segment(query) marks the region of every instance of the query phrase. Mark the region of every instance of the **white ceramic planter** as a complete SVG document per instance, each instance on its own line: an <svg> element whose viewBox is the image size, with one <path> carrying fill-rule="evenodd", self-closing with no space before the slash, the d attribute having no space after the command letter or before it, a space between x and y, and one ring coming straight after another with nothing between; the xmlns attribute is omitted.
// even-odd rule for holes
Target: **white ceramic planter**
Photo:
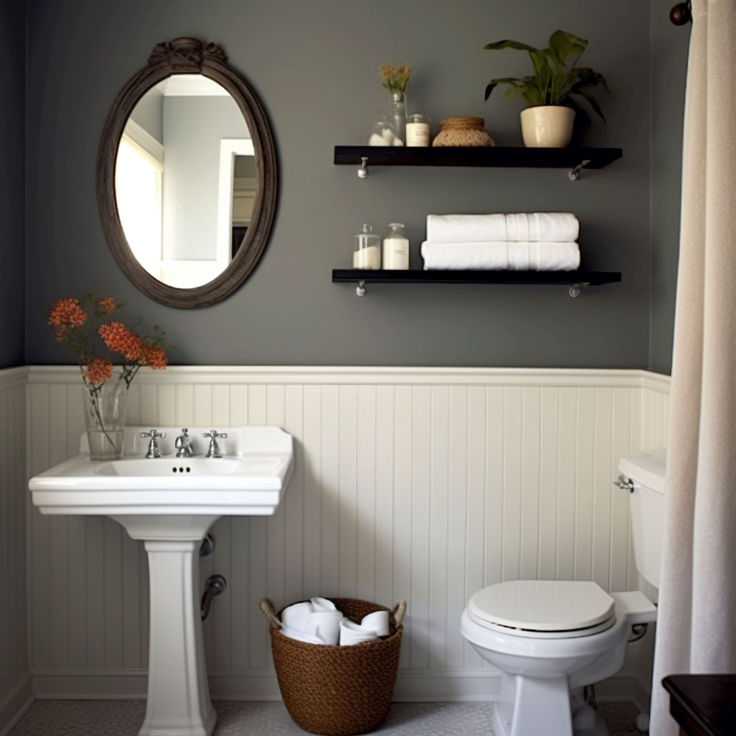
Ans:
<svg viewBox="0 0 736 736"><path fill-rule="evenodd" d="M571 108L563 106L535 106L523 109L520 114L521 119L522 137L525 147L566 147L571 141L575 111Z"/></svg>

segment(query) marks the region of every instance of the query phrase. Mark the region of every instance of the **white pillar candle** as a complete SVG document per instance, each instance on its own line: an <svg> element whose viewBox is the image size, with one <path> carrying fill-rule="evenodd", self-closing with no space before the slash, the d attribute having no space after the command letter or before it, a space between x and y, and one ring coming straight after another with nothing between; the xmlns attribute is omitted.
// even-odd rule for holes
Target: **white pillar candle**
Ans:
<svg viewBox="0 0 736 736"><path fill-rule="evenodd" d="M410 116L406 126L406 145L414 147L430 146L430 128L429 121L425 116L418 114L414 114Z"/></svg>

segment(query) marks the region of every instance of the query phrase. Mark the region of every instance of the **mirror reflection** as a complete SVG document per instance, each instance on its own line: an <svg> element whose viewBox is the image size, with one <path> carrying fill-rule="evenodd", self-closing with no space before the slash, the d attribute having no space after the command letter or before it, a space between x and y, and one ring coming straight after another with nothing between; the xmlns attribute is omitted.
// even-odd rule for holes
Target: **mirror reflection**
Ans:
<svg viewBox="0 0 736 736"><path fill-rule="evenodd" d="M166 78L145 92L128 116L118 147L115 165L115 197L121 224L130 249L140 265L154 278L172 287L193 288L210 282L226 269L240 246L250 225L258 187L258 170L252 138L238 105L226 89L216 82L200 74L177 74Z"/></svg>

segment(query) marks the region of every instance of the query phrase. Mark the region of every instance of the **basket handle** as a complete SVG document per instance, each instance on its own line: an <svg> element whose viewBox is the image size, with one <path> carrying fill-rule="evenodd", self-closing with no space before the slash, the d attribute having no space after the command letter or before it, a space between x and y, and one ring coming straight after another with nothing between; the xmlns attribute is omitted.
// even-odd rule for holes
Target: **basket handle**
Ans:
<svg viewBox="0 0 736 736"><path fill-rule="evenodd" d="M401 625L403 619L406 611L407 603L407 599L401 599L391 610L390 608L390 613L393 617L397 628Z"/></svg>
<svg viewBox="0 0 736 736"><path fill-rule="evenodd" d="M270 598L263 598L259 603L259 608L272 625L279 629L282 628L283 624L279 619L276 614L275 606Z"/></svg>

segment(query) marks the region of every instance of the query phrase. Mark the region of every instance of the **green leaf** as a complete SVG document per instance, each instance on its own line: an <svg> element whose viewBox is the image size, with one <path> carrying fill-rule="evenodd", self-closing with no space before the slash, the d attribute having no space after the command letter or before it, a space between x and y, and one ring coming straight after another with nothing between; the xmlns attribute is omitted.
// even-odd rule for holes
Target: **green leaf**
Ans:
<svg viewBox="0 0 736 736"><path fill-rule="evenodd" d="M595 86L602 85L606 91L610 91L606 80L603 75L594 71L590 68L584 67L577 67L574 71L576 79L573 83L573 87L580 86Z"/></svg>
<svg viewBox="0 0 736 736"><path fill-rule="evenodd" d="M596 114L606 123L606 119L596 100L590 92L579 90L573 90L573 93L579 95L585 99Z"/></svg>
<svg viewBox="0 0 736 736"><path fill-rule="evenodd" d="M506 98L513 98L521 96L527 98L529 94L535 95L537 91L535 84L535 77L530 77L521 78L499 78L491 80L486 89L486 101L495 87L500 84L507 85L510 87L506 92Z"/></svg>
<svg viewBox="0 0 736 736"><path fill-rule="evenodd" d="M588 44L588 41L563 30L557 30L549 37L549 45L552 52L561 64L565 64L569 56L574 55L578 57L584 52Z"/></svg>
<svg viewBox="0 0 736 736"><path fill-rule="evenodd" d="M546 55L542 50L537 50L529 53L532 60L536 75L535 85L538 89L542 97L546 98L551 84L552 76L552 72Z"/></svg>
<svg viewBox="0 0 736 736"><path fill-rule="evenodd" d="M484 96L484 100L487 101L489 98L494 88L497 86L498 82L496 81L491 81L486 87Z"/></svg>
<svg viewBox="0 0 736 736"><path fill-rule="evenodd" d="M576 101L570 97L565 100L565 105L575 110L576 114L576 120L581 119L586 122L590 123L590 117L586 109L585 109Z"/></svg>
<svg viewBox="0 0 736 736"><path fill-rule="evenodd" d="M538 50L535 47L516 41L506 39L485 45L483 49L490 50L499 50L511 48L511 49L529 51L529 52Z"/></svg>

